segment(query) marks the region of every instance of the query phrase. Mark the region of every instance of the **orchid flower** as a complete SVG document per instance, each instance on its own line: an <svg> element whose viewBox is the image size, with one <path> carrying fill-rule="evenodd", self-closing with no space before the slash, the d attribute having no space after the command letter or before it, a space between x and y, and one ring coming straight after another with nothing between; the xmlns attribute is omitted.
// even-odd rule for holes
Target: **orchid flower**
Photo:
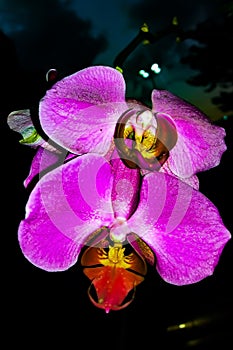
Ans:
<svg viewBox="0 0 233 350"><path fill-rule="evenodd" d="M84 272L91 282L88 294L94 305L107 311L121 309L133 301L136 286L143 282L147 269L147 263L154 265L162 279L169 283L180 286L195 283L212 274L225 245L230 238L230 234L224 225L217 209L203 194L173 176L159 172L152 172L142 176L139 169L128 168L117 156L109 162L101 155L88 154L75 158L44 175L31 192L26 208L26 218L20 222L18 234L19 243L25 257L34 265L47 271L64 271L76 263L80 254ZM96 291L96 300L92 291L93 287ZM131 299L126 300L132 291ZM128 245L132 248L127 251Z"/></svg>
<svg viewBox="0 0 233 350"><path fill-rule="evenodd" d="M160 137L164 143L160 153L153 157L162 156L167 157L165 165L172 174L184 180L190 178L199 172L209 169L219 164L222 155L226 148L224 140L226 130L211 123L207 116L194 106L166 91L152 90L152 109L135 102L128 102L126 98L126 84L122 74L113 68L104 66L94 66L82 70L55 83L41 100L39 110L39 116L42 128L51 139L72 153L79 154L90 152L98 153L105 156L111 149L116 124L125 112L128 117L125 121L124 137L134 137L139 152L145 158L145 147L148 155L153 147L157 148ZM142 145L146 135L151 139L148 146ZM145 110L149 111L142 116L137 116Z"/></svg>
<svg viewBox="0 0 233 350"><path fill-rule="evenodd" d="M40 101L38 117L43 130L53 142L61 147L71 154L79 155L89 153L98 153L108 159L114 148L114 137L115 127L118 122L119 141L116 145L122 158L128 159L128 165L131 160L139 165L142 174L152 171L162 171L181 179L198 190L199 184L196 174L209 169L218 165L226 146L224 141L225 133L224 129L211 123L208 117L196 107L165 90L152 90L152 109L137 101L129 101L126 97L126 85L123 75L115 69L107 66L91 66L64 78L54 84ZM8 116L12 124L20 125L22 117L15 111ZM129 138L135 141L133 150L128 150L124 140Z"/></svg>
<svg viewBox="0 0 233 350"><path fill-rule="evenodd" d="M226 146L224 142L225 133L224 129L213 125L204 114L195 107L166 91L152 90L152 109L137 101L125 99L125 80L119 71L109 67L97 66L87 68L57 82L40 101L39 116L41 126L52 142L52 149L50 142L44 141L33 127L28 110L12 112L8 117L8 124L12 129L21 133L27 145L38 148L24 186L29 184L35 174L48 170L41 177L29 196L25 218L19 225L18 236L20 246L25 257L34 265L47 271L64 271L74 265L80 256L84 272L91 281L88 294L93 304L107 311L122 309L133 300L136 288L146 277L147 263L154 265L163 280L171 284L182 285L195 283L212 274L224 247L231 237L230 233L224 225L217 209L198 189L197 173L218 165ZM58 152L64 148L65 155Z"/></svg>

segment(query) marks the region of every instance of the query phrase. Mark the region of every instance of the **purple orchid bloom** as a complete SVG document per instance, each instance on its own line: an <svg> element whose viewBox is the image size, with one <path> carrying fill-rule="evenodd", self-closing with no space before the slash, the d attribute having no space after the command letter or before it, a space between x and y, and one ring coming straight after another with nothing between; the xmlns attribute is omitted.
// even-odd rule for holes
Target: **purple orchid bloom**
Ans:
<svg viewBox="0 0 233 350"><path fill-rule="evenodd" d="M40 102L39 117L42 128L53 142L66 151L60 158L59 149L49 147L50 143L43 140L31 126L29 111L12 112L8 118L9 126L23 135L29 145L38 148L24 186L27 186L35 174L50 170L42 175L30 195L26 208L25 219L21 221L18 232L19 243L25 257L34 265L47 271L64 271L76 263L80 255L84 272L91 281L88 294L93 304L108 311L121 309L129 304L125 298L145 278L148 263L155 266L162 279L171 284L180 285L195 283L212 274L224 247L231 237L230 233L224 225L217 209L198 189L197 173L218 165L226 146L224 141L225 130L212 124L206 116L195 107L166 91L152 90L152 110L137 101L125 99L125 82L121 73L110 67L97 66L84 69L54 84ZM96 289L97 301L92 295L92 287Z"/></svg>
<svg viewBox="0 0 233 350"><path fill-rule="evenodd" d="M109 159L116 145L120 153L121 158L138 165L142 174L155 170L168 173L181 179L196 189L200 188L196 174L216 166L220 163L221 156L226 149L224 129L211 123L207 116L196 107L165 90L152 90L152 110L138 101L130 101L125 97L126 85L122 74L115 69L105 66L93 66L82 70L57 82L53 86L40 101L39 112L40 123L44 131L53 142L71 154L78 155L89 153L98 153ZM29 110L12 112L8 118L8 123L11 128L21 133L24 138L22 143L32 146L43 147L54 153L49 142L45 142L36 132L30 119ZM124 141L130 138L135 140L133 150L129 150ZM114 137L115 127L118 122L118 135ZM49 152L47 151L45 165L49 159ZM55 156L51 154L51 164ZM38 174L41 170L37 168Z"/></svg>
<svg viewBox="0 0 233 350"><path fill-rule="evenodd" d="M173 176L158 171L141 176L139 169L130 169L117 157L109 162L100 155L88 154L73 159L48 173L38 182L31 194L26 207L26 217L20 224L18 234L20 246L25 257L35 266L48 271L63 271L74 265L85 246L90 246L84 251L81 262L84 267L84 272L91 280L91 285L96 289L98 300L94 300L90 288L88 293L92 302L106 311L120 309L128 305L124 301L129 292L142 282L146 273L146 262L154 264L162 279L171 284L180 285L195 283L212 274L225 245L230 238L230 234L224 225L217 209L203 194ZM127 255L125 248L129 242L133 250Z"/></svg>
<svg viewBox="0 0 233 350"><path fill-rule="evenodd" d="M96 153L106 156L112 151L113 137L116 124L125 112L128 118L123 121L125 125L123 132L123 138L134 138L138 152L148 161L149 157L153 157L152 149L156 147L156 140L162 139L163 146L159 156L168 156L162 164L161 170L172 174L197 187L198 183L196 176L198 172L207 170L218 165L226 146L224 141L225 129L212 124L206 115L197 108L167 91L153 90L152 95L152 110L137 101L126 101L126 85L122 74L114 68L103 66L93 66L82 70L55 83L42 99L40 103L39 116L42 127L46 134L55 142L73 154ZM149 143L145 144L145 136L150 139ZM124 154L125 158L129 158L129 154ZM140 169L145 168L140 163Z"/></svg>

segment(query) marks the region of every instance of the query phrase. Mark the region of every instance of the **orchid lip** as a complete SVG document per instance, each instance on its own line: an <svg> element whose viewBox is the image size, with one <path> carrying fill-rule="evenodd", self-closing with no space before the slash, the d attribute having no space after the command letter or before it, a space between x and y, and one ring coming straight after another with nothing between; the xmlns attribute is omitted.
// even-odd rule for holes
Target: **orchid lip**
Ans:
<svg viewBox="0 0 233 350"><path fill-rule="evenodd" d="M97 302L91 294L91 290L94 281L93 280L88 289L88 296L93 305L97 307L97 308L104 309L107 314L111 311L115 311L124 309L125 308L130 304L131 304L134 299L136 291L136 287L134 285L133 294L130 300L126 301L122 304L121 305L117 305L105 302L102 300L98 300Z"/></svg>
<svg viewBox="0 0 233 350"><path fill-rule="evenodd" d="M151 111L145 109L141 111L136 111L132 108L123 113L118 120L115 128L114 137L114 141L119 155L125 165L129 168L134 169L139 168L152 171L159 170L161 167L167 160L169 156L169 151L173 148L177 141L177 133L174 125L172 125L163 115L163 113L158 113L158 118L155 114L154 116L157 128L153 135L155 127L146 120L146 128L141 127L139 135L136 134L135 127L133 124L127 127L134 131L132 133L126 132L126 126L130 119L136 114L136 123L139 119L139 116L141 116L148 111L153 115ZM149 136L149 143L145 138ZM146 144L143 144L144 140Z"/></svg>
<svg viewBox="0 0 233 350"><path fill-rule="evenodd" d="M105 248L95 247L89 247L84 252L81 259L81 264L84 268L85 275L92 281L88 289L88 297L95 306L102 309L107 313L111 310L120 310L126 307L133 301L136 291L136 286L142 282L147 272L147 265L143 257L134 250L132 246L129 246L129 251L126 252L126 248L120 243L114 242L113 244Z"/></svg>

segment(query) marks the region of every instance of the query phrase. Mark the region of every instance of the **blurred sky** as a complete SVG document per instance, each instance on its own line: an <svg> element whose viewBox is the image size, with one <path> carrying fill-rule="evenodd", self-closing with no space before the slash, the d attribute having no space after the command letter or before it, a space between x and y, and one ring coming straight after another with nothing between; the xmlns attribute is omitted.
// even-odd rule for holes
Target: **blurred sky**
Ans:
<svg viewBox="0 0 233 350"><path fill-rule="evenodd" d="M97 1L85 0L43 0L39 1L23 0L0 0L0 29L14 41L20 63L27 68L35 69L41 65L46 64L48 69L54 64L62 71L62 66L69 65L72 73L75 68L75 60L78 69L86 64L97 64L112 65L116 56L138 33L142 24L147 23L151 32L155 34L169 25L173 17L177 16L180 25L183 30L195 29L198 24L220 12L225 1L219 0L198 0L190 2L183 0L172 1L166 0L161 1L155 0L120 0L116 1L102 0ZM177 45L174 37L157 44L158 55L163 57L162 71L157 79L160 87L171 91L195 104L205 112L213 119L221 118L223 113L210 103L211 94L206 94L202 88L192 87L184 82L192 73L188 66L180 65L179 60L181 55L187 52L192 43L189 39ZM150 59L157 59L156 55Z"/></svg>

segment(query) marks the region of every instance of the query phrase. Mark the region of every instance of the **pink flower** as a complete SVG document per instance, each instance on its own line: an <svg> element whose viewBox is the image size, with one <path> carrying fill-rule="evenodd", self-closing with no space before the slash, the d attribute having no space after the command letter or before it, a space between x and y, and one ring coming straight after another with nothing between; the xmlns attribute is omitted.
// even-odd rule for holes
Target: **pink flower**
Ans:
<svg viewBox="0 0 233 350"><path fill-rule="evenodd" d="M222 155L226 148L224 140L226 130L213 124L199 109L165 90L152 90L152 109L143 105L138 101L129 101L126 97L126 85L123 75L115 69L107 66L93 66L84 69L57 82L53 86L40 101L39 112L39 119L44 132L51 138L47 143L38 135L31 122L29 110L12 112L8 118L8 123L11 128L21 133L24 138L22 142L35 147L42 147L47 148L46 163L49 157L49 152L56 152L54 145L58 145L71 154L78 155L89 153L96 153L104 156L108 160L115 147L114 134L117 123L122 126L122 117L126 123L125 127L121 131L123 139L132 138L136 141L137 158L133 157L139 165L142 174L152 171L157 170L176 176L197 189L199 184L196 174L209 169L218 165ZM153 163L156 157L161 159L160 163L161 167L147 167L147 163ZM124 154L123 150L119 149L122 158L130 160L129 154ZM145 143L145 136L152 141ZM159 152L151 153L151 148ZM51 155L51 164L55 157Z"/></svg>
<svg viewBox="0 0 233 350"><path fill-rule="evenodd" d="M118 158L106 161L104 157L96 154L87 154L71 160L50 172L40 179L30 195L26 208L26 217L20 224L18 233L19 243L25 257L35 266L48 271L63 271L74 265L85 246L91 246L83 253L82 262L86 275L90 278L97 291L98 300L94 300L89 289L89 296L95 305L108 311L122 308L124 300L128 293L143 281L146 271L146 262L153 264L162 278L168 283L179 285L195 283L212 274L225 245L230 238L230 234L224 225L217 209L203 194L173 176L159 172L150 173L142 177L138 169L130 169ZM133 251L127 255L125 249L129 242ZM134 273L134 271L141 273L141 277Z"/></svg>
<svg viewBox="0 0 233 350"><path fill-rule="evenodd" d="M36 174L41 175L28 200L25 218L19 225L18 236L20 246L25 257L34 265L47 271L65 271L76 263L80 255L84 272L91 282L88 294L93 304L107 312L125 307L132 301L136 288L145 278L148 263L153 265L163 280L171 284L182 285L196 283L213 273L224 247L232 236L224 225L217 209L211 201L198 191L197 173L218 165L226 146L224 141L225 129L213 125L207 117L195 107L166 91L152 90L152 108L142 105L139 101L127 100L125 82L121 73L111 67L97 66L84 69L54 84L40 101L39 112L40 124L50 140L44 141L33 127L29 110L12 112L8 118L9 127L23 135L23 142L37 149L25 186L27 186ZM96 290L97 300L92 293L92 286ZM133 293L130 301L126 301L129 292Z"/></svg>
<svg viewBox="0 0 233 350"><path fill-rule="evenodd" d="M198 181L195 175L199 172L217 166L226 147L224 140L226 130L215 125L197 108L167 91L152 90L152 110L136 101L130 102L126 100L126 85L122 74L113 68L105 66L93 66L82 70L57 82L40 101L39 116L42 127L46 134L54 141L72 153L81 154L91 152L106 156L111 149L116 123L123 114L131 109L132 113L127 126L132 125L135 138L140 130L143 137L148 129L151 136L155 136L160 126L165 118L171 129L175 129L176 135L172 136L174 140L171 145L167 147L169 151L169 156L161 170L172 174L198 187ZM145 125L145 121L137 117L138 113L146 110L151 111L154 117L150 122L151 126L155 131L151 130L149 125ZM162 132L162 139L165 135L165 142L169 143L171 136L166 137L167 127Z"/></svg>

